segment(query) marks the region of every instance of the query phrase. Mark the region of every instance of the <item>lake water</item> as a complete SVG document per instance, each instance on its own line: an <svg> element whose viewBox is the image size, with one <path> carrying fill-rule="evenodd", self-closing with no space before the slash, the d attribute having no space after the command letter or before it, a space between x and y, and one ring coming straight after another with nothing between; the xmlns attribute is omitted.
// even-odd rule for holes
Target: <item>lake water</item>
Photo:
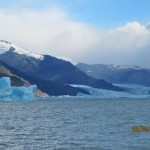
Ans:
<svg viewBox="0 0 150 150"><path fill-rule="evenodd" d="M139 100L131 99L110 100L94 99L96 100L88 99L64 99L60 100L57 99L53 100L38 101L28 102L0 102L0 150L150 150L150 132L132 133L131 130L132 126L139 125L150 126L150 100L143 99Z"/></svg>

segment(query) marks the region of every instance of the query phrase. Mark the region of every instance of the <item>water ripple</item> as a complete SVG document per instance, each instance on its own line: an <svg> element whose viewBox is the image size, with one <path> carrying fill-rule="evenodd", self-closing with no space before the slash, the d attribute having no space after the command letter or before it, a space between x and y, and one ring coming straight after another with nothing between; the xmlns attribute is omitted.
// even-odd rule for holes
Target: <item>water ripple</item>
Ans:
<svg viewBox="0 0 150 150"><path fill-rule="evenodd" d="M49 100L45 101L25 102L0 102L0 149L5 150L73 150L135 150L150 150L150 143L149 141L150 133L132 133L130 128L134 125L143 125L147 126L150 125L150 112L149 114L150 106L150 100L85 100Z"/></svg>

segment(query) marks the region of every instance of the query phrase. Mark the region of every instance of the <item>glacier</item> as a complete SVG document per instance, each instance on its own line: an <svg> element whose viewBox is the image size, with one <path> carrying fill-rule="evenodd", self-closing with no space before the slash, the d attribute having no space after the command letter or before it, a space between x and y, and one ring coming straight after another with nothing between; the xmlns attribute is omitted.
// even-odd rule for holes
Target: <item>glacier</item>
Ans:
<svg viewBox="0 0 150 150"><path fill-rule="evenodd" d="M32 85L28 87L22 86L19 87L11 86L11 81L9 77L3 77L1 78L0 79L0 101L24 101L35 100L35 96L34 92L36 91L37 87L36 85Z"/></svg>
<svg viewBox="0 0 150 150"><path fill-rule="evenodd" d="M121 87L125 89L123 92L117 91L115 91L103 89L94 88L89 86L81 85L70 84L71 86L81 88L86 90L89 91L90 95L79 92L77 95L78 96L71 96L67 95L59 96L53 96L53 98L60 99L91 99L117 99L128 99L126 98L145 99L150 98L150 87L143 86L134 84L114 84L117 86Z"/></svg>
<svg viewBox="0 0 150 150"><path fill-rule="evenodd" d="M84 89L88 91L92 95L87 95L82 93L78 93L77 97L82 98L150 98L150 87L140 86L141 85L125 84L118 84L116 85L125 89L125 91L124 92L116 91L101 89L93 88L89 86L79 85L73 85L71 86L83 88Z"/></svg>

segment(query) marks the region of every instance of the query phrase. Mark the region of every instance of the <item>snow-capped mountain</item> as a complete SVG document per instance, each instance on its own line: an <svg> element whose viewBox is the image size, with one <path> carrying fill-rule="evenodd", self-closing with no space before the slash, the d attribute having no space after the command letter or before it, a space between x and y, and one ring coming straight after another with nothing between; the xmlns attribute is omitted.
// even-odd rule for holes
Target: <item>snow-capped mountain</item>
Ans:
<svg viewBox="0 0 150 150"><path fill-rule="evenodd" d="M141 67L133 65L116 65L110 64L112 65L97 65L97 68L101 68L101 66L103 66L107 67L111 70L136 70L143 69Z"/></svg>
<svg viewBox="0 0 150 150"><path fill-rule="evenodd" d="M62 84L60 85L67 84L79 84L91 86L93 87L106 89L113 90L122 90L122 89L107 82L103 80L98 80L91 77L90 77L83 72L75 66L69 62L47 55L36 54L29 51L24 50L20 48L19 48L15 45L5 41L0 41L0 61L1 61L10 67L11 67L22 73L42 80L41 82L46 81L57 83L57 85ZM69 91L69 88L65 88L68 90ZM68 93L70 93L69 92L65 92Z"/></svg>
<svg viewBox="0 0 150 150"><path fill-rule="evenodd" d="M15 49L14 50L13 52L18 54L23 55L37 59L42 60L44 59L44 56L40 54L33 53L30 51L25 50L17 46L16 45L6 41L2 40L0 40L0 54L6 53L7 52L11 49Z"/></svg>
<svg viewBox="0 0 150 150"><path fill-rule="evenodd" d="M132 65L113 65L97 64L91 65L80 63L76 65L76 66L88 75L97 79L103 79L109 82L117 84L136 84L150 86L150 69Z"/></svg>

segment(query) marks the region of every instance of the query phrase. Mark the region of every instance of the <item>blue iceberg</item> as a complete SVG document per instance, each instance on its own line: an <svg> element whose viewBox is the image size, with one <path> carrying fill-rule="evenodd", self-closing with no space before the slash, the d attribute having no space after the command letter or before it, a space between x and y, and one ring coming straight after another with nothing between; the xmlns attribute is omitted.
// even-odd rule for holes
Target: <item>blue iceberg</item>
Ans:
<svg viewBox="0 0 150 150"><path fill-rule="evenodd" d="M20 86L22 87L17 87L11 86L11 81L9 77L2 77L0 80L0 100L3 101L13 101L17 100L21 101L26 100L34 100L35 98L35 94L33 93L37 90L37 86L36 85L32 85L28 87Z"/></svg>
<svg viewBox="0 0 150 150"><path fill-rule="evenodd" d="M37 86L36 85L32 85L32 86L27 87L21 86L23 87L12 87L12 91L11 100L34 100L35 99L34 92L37 88Z"/></svg>
<svg viewBox="0 0 150 150"><path fill-rule="evenodd" d="M6 77L4 77L0 79L0 100L11 100L10 96L11 96L12 93L11 88L11 83L10 78Z"/></svg>

